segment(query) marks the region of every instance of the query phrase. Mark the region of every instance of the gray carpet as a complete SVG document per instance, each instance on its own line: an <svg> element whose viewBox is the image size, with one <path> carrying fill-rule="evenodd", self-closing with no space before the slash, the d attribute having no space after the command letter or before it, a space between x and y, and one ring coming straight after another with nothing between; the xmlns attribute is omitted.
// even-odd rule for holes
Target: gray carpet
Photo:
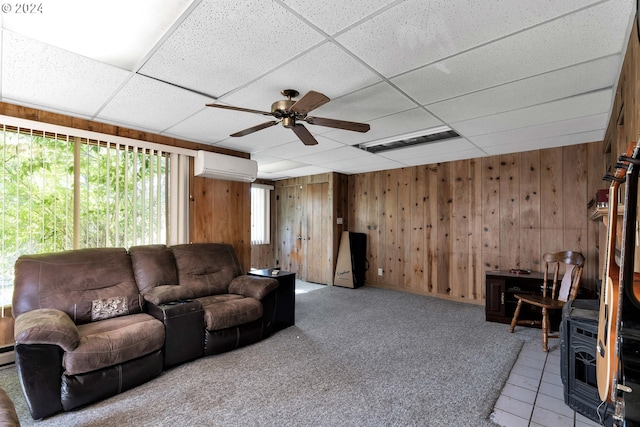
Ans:
<svg viewBox="0 0 640 427"><path fill-rule="evenodd" d="M24 426L400 426L492 426L489 416L523 343L520 336L508 333L508 325L484 322L484 307L368 287L354 289L327 287L296 295L296 326L288 328L257 344L221 355L202 358L170 370L148 383L109 399L69 413L59 414L38 422L31 419L20 391L14 366L0 371L0 385L13 398Z"/></svg>

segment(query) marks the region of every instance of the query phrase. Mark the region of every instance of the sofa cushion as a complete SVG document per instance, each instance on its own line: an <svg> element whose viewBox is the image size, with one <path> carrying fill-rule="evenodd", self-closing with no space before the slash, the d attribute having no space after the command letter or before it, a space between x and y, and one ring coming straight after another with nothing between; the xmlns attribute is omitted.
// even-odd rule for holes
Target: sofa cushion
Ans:
<svg viewBox="0 0 640 427"><path fill-rule="evenodd" d="M179 284L191 289L193 293L193 298L210 295L227 293L230 282L236 277L242 274L242 270L232 245L220 243L200 243L198 244L188 244L171 246L174 255L178 272Z"/></svg>
<svg viewBox="0 0 640 427"><path fill-rule="evenodd" d="M157 286L166 285L178 285L178 278L175 260L172 252L166 245L145 245L141 246L134 246L129 248L129 253L131 257L132 266L137 285L141 293L145 293Z"/></svg>
<svg viewBox="0 0 640 427"><path fill-rule="evenodd" d="M145 313L141 313L78 325L80 343L74 350L65 352L63 356L63 367L67 375L75 375L92 371L121 363L143 356L161 348L164 343L164 326L162 322Z"/></svg>
<svg viewBox="0 0 640 427"><path fill-rule="evenodd" d="M260 319L263 313L262 303L252 298L247 298L236 295L220 295L221 299L216 301L216 300L203 301L203 299L198 299L203 305L205 329L210 332L236 326Z"/></svg>
<svg viewBox="0 0 640 427"><path fill-rule="evenodd" d="M220 295L215 295L198 298L196 300L200 302L202 306L206 306L224 302L235 299L241 299L245 298L244 296L235 294L218 294Z"/></svg>
<svg viewBox="0 0 640 427"><path fill-rule="evenodd" d="M139 293L127 296L117 296L89 301L81 301L75 304L73 308L73 319L75 323L80 324L128 314L134 314L143 312L144 308L144 299Z"/></svg>

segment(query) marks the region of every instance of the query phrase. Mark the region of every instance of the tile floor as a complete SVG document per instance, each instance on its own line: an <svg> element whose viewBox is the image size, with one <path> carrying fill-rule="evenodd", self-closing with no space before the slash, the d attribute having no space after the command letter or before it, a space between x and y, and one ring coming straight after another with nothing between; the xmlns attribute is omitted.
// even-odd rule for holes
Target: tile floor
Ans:
<svg viewBox="0 0 640 427"><path fill-rule="evenodd" d="M492 421L504 427L594 427L602 425L571 409L564 401L564 390L560 373L560 341L555 339L550 342L548 353L544 353L541 348L541 340L531 340L526 342L514 366L491 415Z"/></svg>

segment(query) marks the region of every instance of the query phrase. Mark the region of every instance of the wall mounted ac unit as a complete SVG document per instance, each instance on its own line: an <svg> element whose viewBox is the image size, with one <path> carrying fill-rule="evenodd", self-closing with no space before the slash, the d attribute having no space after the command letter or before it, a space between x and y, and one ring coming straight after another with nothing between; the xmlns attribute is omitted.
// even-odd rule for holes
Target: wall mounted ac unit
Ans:
<svg viewBox="0 0 640 427"><path fill-rule="evenodd" d="M194 175L200 177L235 181L252 182L257 178L257 162L253 160L236 157L202 150L198 150L194 162Z"/></svg>

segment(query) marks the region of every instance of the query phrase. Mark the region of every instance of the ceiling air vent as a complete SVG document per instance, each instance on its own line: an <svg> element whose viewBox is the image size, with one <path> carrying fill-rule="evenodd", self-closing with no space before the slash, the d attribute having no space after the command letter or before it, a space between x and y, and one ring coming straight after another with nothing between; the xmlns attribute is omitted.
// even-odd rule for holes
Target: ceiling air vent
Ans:
<svg viewBox="0 0 640 427"><path fill-rule="evenodd" d="M457 138L461 136L447 126L439 126L441 127L432 128L406 136L402 139L389 139L369 142L369 143L360 144L358 148L373 153L377 153L420 145L424 145L445 140Z"/></svg>

